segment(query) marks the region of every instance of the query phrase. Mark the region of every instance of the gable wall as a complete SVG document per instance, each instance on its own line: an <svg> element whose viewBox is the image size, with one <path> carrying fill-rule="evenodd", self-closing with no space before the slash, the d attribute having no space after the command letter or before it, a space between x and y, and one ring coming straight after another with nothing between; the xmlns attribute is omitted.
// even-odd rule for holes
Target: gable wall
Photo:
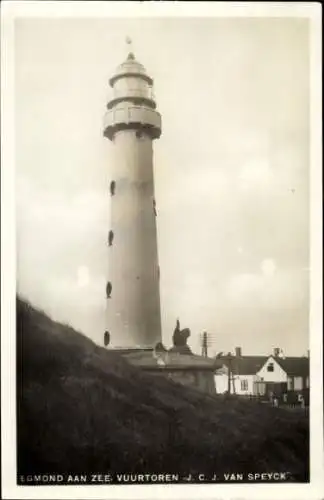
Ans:
<svg viewBox="0 0 324 500"><path fill-rule="evenodd" d="M265 382L287 382L287 374L275 360L272 356L270 356L263 366L257 373L258 376L262 378ZM274 368L273 372L267 370L270 363L273 363Z"/></svg>

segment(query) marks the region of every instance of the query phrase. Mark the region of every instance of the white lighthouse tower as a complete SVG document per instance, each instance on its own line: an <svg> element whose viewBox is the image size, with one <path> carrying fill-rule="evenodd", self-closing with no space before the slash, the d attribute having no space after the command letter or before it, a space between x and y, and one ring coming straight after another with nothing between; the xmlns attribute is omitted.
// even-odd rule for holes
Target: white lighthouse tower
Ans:
<svg viewBox="0 0 324 500"><path fill-rule="evenodd" d="M161 328L158 251L157 246L156 209L154 190L153 159L153 140L161 136L161 116L156 110L156 104L153 94L153 81L131 51L125 61L119 66L109 82L112 89L112 96L107 105L108 110L105 117L104 134L112 142L113 162L109 165L111 206L111 226L107 231L107 241L109 264L109 272L106 289L107 313L107 329L112 347L129 348L139 348L152 347L161 340Z"/></svg>

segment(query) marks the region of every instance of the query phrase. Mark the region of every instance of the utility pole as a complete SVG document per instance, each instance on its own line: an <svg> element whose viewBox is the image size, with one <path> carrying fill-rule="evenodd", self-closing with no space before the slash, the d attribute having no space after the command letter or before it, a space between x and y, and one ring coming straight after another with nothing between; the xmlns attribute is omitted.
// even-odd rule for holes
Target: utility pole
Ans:
<svg viewBox="0 0 324 500"><path fill-rule="evenodd" d="M201 348L202 346L201 355L204 357L208 357L208 348L212 346L215 342L215 335L211 333L207 333L206 331L201 334L200 333L201 341Z"/></svg>
<svg viewBox="0 0 324 500"><path fill-rule="evenodd" d="M233 355L229 352L226 358L228 370L228 394L231 394L231 385L232 383L233 393L234 395L235 393L235 380L233 370L233 359L234 359Z"/></svg>
<svg viewBox="0 0 324 500"><path fill-rule="evenodd" d="M203 332L202 343L202 356L208 357L208 353L207 336L207 332Z"/></svg>

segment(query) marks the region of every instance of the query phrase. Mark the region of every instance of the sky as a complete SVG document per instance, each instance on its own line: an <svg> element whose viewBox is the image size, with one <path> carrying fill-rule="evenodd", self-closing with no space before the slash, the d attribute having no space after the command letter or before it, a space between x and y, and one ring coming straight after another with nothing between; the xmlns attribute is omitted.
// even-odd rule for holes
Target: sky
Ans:
<svg viewBox="0 0 324 500"><path fill-rule="evenodd" d="M106 237L109 226L109 167L112 161L112 144L103 137L103 118L111 90L107 81L127 55L126 36L132 37L134 54L153 78L158 109L162 116L162 137L154 143L154 168L156 196L163 342L170 347L176 319L192 330L189 343L195 352L199 352L200 333L207 331L211 336L210 354L241 346L243 354L270 354L275 346L282 348L286 355L304 355L308 349L309 245L309 28L307 19L297 18L214 18L83 19L20 18L15 20L15 137L17 248L17 289L19 294L58 321L69 324L101 345L105 326L105 284L109 269Z"/></svg>

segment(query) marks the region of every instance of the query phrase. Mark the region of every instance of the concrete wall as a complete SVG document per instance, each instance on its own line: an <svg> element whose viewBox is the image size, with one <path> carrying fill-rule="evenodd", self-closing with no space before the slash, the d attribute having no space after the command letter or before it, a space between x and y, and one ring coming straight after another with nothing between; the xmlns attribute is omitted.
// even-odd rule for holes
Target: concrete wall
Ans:
<svg viewBox="0 0 324 500"><path fill-rule="evenodd" d="M166 369L154 373L168 378L180 384L194 388L206 393L211 394L216 394L214 375L212 371L202 370L178 370L168 371L166 367Z"/></svg>
<svg viewBox="0 0 324 500"><path fill-rule="evenodd" d="M156 219L153 208L154 189L153 170L153 153L152 140L146 134L138 138L134 130L125 130L117 133L113 143L114 157L113 165L109 165L110 181L114 180L116 184L115 194L111 201L111 227L107 229L107 234L110 228L114 233L113 245L108 248L109 256L109 268L108 279L112 284L112 291L111 298L107 300L107 326L110 333L112 346L129 347L142 346L153 346L157 341L161 341L161 329L157 242Z"/></svg>

